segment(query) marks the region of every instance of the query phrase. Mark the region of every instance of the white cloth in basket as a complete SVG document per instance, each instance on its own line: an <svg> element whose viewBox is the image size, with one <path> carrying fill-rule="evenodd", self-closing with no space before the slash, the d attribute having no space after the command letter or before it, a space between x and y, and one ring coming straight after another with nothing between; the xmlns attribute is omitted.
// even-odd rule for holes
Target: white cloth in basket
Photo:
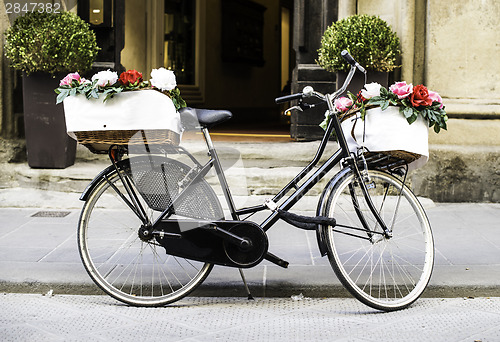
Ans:
<svg viewBox="0 0 500 342"><path fill-rule="evenodd" d="M84 95L70 96L64 99L64 107L67 132L114 130L158 130L167 129L180 134L181 132L180 116L175 107L171 99L166 95L154 90L141 90L135 91L123 92L115 95L103 103L102 94L99 99L87 99Z"/></svg>
<svg viewBox="0 0 500 342"><path fill-rule="evenodd" d="M401 150L419 154L422 156L409 164L409 170L413 170L423 166L428 160L429 155L428 144L428 126L423 118L419 115L417 120L410 125L405 118L399 111L399 107L389 106L386 110L382 111L380 107L373 108L366 111L365 121L361 120L359 113L354 117L350 117L341 124L350 151L356 153L359 148L364 145L369 152L379 152L395 150ZM354 125L354 137L351 135Z"/></svg>

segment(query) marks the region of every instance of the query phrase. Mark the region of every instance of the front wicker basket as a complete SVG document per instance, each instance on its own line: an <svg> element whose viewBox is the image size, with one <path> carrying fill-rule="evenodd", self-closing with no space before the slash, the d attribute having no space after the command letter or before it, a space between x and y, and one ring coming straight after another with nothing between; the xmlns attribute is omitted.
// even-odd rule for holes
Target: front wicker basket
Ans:
<svg viewBox="0 0 500 342"><path fill-rule="evenodd" d="M388 150L390 151L368 152L364 153L365 157L370 157L376 154L382 154L387 156L388 158L386 159L387 163L392 163L396 160L400 160L406 162L404 163L410 164L418 159L423 156L420 154L402 150ZM359 108L353 108L342 115L339 119L342 122L349 119L358 114L360 110ZM366 106L367 111L369 109L375 108L378 106Z"/></svg>
<svg viewBox="0 0 500 342"><path fill-rule="evenodd" d="M180 142L180 135L177 133L166 129L161 130L117 130L95 131L81 131L73 132L75 135L79 143L84 145L90 150L95 153L103 153L107 151L111 145L140 145L144 144L153 145L165 144L178 146ZM132 139L138 132L142 132L142 134L136 136L141 138L136 138Z"/></svg>

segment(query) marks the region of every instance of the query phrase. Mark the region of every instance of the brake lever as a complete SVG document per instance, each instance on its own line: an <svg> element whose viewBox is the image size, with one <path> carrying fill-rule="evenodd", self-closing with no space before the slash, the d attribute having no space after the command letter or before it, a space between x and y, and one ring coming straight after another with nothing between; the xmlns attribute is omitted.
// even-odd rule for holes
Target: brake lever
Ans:
<svg viewBox="0 0 500 342"><path fill-rule="evenodd" d="M303 103L301 100L298 105L292 107L285 110L284 115L286 116L290 116L292 110L298 110L302 112L305 110L313 108L317 105L315 104L313 104Z"/></svg>
<svg viewBox="0 0 500 342"><path fill-rule="evenodd" d="M291 114L292 110L296 110L303 111L303 109L298 105L291 107L285 110L283 115L287 116L291 116Z"/></svg>

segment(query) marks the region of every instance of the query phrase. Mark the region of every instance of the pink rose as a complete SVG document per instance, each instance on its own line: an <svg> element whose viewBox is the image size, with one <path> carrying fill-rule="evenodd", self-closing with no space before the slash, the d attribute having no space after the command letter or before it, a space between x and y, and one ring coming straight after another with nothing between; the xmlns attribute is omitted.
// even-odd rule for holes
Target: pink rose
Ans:
<svg viewBox="0 0 500 342"><path fill-rule="evenodd" d="M401 82L397 82L391 86L390 86L389 90L391 91L398 96L399 100L407 97L411 94L413 89L413 85L411 84L408 85L405 81Z"/></svg>
<svg viewBox="0 0 500 342"><path fill-rule="evenodd" d="M341 97L337 99L336 99L334 103L335 107L338 110L336 111L342 112L346 111L353 105L353 101L350 99L346 97Z"/></svg>
<svg viewBox="0 0 500 342"><path fill-rule="evenodd" d="M73 80L75 80L79 82L80 84L81 79L80 75L76 72L74 73L70 73L66 76L60 81L60 86L67 85L71 86Z"/></svg>
<svg viewBox="0 0 500 342"><path fill-rule="evenodd" d="M443 101L441 97L437 92L428 90L430 91L428 91L429 94L430 99L431 97L432 102L439 102L441 104L440 107L442 110L443 106Z"/></svg>

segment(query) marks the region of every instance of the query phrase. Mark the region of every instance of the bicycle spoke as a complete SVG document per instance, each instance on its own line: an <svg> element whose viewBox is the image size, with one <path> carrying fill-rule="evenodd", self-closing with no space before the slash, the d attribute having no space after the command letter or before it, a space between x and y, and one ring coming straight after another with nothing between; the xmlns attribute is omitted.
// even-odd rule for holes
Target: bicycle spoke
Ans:
<svg viewBox="0 0 500 342"><path fill-rule="evenodd" d="M139 236L139 229L145 225L132 207L134 207L122 188L122 182L115 170L105 178L101 179L92 191L83 208L78 233L79 247L84 265L92 279L108 294L119 300L132 305L147 306L155 306L164 305L184 297L203 281L213 266L206 263L170 256L155 238L143 241ZM144 209L144 219L153 222L159 217L162 205L168 205L168 199L176 195L162 192L178 189L180 180L184 179L189 168L180 162L160 157L145 158L137 157L129 161L136 173L132 174L127 163L118 166L125 178L130 177L129 187L137 194L135 202ZM186 215L194 218L201 217L197 210L202 210L204 219L221 219L224 215L213 189L201 178L193 187L192 196L197 196L195 201L187 195L179 204ZM170 182L155 188L152 181Z"/></svg>

